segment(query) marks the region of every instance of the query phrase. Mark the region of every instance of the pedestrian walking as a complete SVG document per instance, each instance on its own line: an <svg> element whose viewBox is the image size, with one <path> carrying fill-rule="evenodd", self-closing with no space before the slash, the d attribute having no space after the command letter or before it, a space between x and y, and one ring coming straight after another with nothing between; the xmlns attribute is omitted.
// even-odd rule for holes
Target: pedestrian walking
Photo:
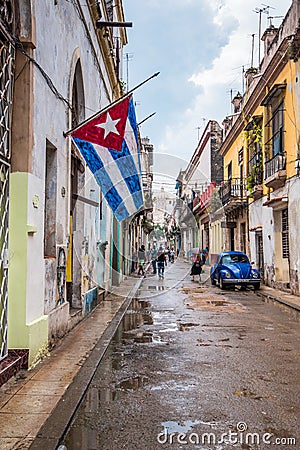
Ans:
<svg viewBox="0 0 300 450"><path fill-rule="evenodd" d="M200 254L198 254L195 259L192 266L190 275L192 276L192 281L195 281L195 276L199 276L199 282L201 281L202 265L203 265Z"/></svg>
<svg viewBox="0 0 300 450"><path fill-rule="evenodd" d="M138 271L138 275L145 275L144 266L146 257L145 246L143 245L140 246L138 253L138 262L139 266Z"/></svg>
<svg viewBox="0 0 300 450"><path fill-rule="evenodd" d="M175 255L174 249L173 247L170 251L170 262L173 263L174 263Z"/></svg>
<svg viewBox="0 0 300 450"><path fill-rule="evenodd" d="M133 250L132 255L132 262L131 269L131 273L134 273L136 271L137 267L137 263L138 257L137 252L134 248Z"/></svg>
<svg viewBox="0 0 300 450"><path fill-rule="evenodd" d="M152 249L151 252L151 260L153 271L152 273L155 274L157 273L157 252L156 245L154 244Z"/></svg>
<svg viewBox="0 0 300 450"><path fill-rule="evenodd" d="M209 250L207 246L204 248L203 249L201 255L201 257L203 265L205 265L206 261L208 257Z"/></svg>
<svg viewBox="0 0 300 450"><path fill-rule="evenodd" d="M163 279L164 277L164 273L166 260L166 256L164 250L162 246L161 245L158 251L157 258L158 273L159 279Z"/></svg>

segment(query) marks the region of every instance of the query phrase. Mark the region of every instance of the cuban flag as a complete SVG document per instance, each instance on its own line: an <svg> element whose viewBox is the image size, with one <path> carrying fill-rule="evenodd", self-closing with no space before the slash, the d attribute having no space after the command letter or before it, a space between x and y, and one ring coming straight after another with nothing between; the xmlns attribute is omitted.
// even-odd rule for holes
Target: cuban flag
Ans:
<svg viewBox="0 0 300 450"><path fill-rule="evenodd" d="M132 96L128 96L76 129L71 134L72 138L101 188L104 196L118 221L122 221L137 212L143 205L143 197L141 181L140 152L138 142L138 130Z"/></svg>

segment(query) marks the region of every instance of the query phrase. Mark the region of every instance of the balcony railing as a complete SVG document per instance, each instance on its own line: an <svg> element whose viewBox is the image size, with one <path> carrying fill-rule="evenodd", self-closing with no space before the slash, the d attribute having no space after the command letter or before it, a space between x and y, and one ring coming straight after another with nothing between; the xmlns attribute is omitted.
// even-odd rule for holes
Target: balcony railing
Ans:
<svg viewBox="0 0 300 450"><path fill-rule="evenodd" d="M248 164L248 181L247 186L251 188L255 186L261 185L263 181L263 175L262 154L262 150L254 155L253 155Z"/></svg>
<svg viewBox="0 0 300 450"><path fill-rule="evenodd" d="M286 157L283 153L279 153L275 155L271 158L271 159L265 162L265 179L271 177L276 174L276 173L286 169Z"/></svg>
<svg viewBox="0 0 300 450"><path fill-rule="evenodd" d="M223 206L227 203L232 199L236 199L240 200L246 197L246 183L242 180L240 178L236 179L231 179L227 181L226 180L220 188L220 194Z"/></svg>
<svg viewBox="0 0 300 450"><path fill-rule="evenodd" d="M193 203L193 211L197 206L200 212L202 210L206 208L207 208L210 202L214 191L216 187L216 183L215 182L211 182L209 186L206 189L206 190L194 198Z"/></svg>

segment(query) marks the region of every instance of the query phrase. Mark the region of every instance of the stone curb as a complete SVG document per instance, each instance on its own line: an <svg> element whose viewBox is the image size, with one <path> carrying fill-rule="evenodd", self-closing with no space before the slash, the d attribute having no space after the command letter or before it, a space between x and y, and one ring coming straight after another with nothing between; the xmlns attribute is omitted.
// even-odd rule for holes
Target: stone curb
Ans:
<svg viewBox="0 0 300 450"><path fill-rule="evenodd" d="M58 447L77 410L82 398L85 394L100 363L124 315L141 284L143 280L142 276L133 287L117 312L99 339L96 345L92 349L90 354L78 372L57 404L51 414L44 423L37 434L29 449L34 450L53 450Z"/></svg>
<svg viewBox="0 0 300 450"><path fill-rule="evenodd" d="M268 299L281 304L282 305L287 306L297 311L298 312L300 312L300 306L283 298L279 298L279 297L272 294L272 293L265 291L262 289L258 292L256 292L257 295Z"/></svg>

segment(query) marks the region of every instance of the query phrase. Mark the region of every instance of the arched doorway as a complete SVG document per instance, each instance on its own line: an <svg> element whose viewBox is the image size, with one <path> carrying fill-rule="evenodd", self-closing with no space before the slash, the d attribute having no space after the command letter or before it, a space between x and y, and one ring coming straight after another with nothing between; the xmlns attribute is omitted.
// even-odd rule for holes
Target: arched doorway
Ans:
<svg viewBox="0 0 300 450"><path fill-rule="evenodd" d="M79 194L83 191L85 182L85 167L83 161L78 152L73 142L71 145L71 168L70 191L70 240L67 275L67 299L73 308L82 308L81 297L82 269L82 243L84 239L84 204L78 201ZM84 120L84 109L85 101L83 79L80 59L78 59L75 68L72 87L72 128L75 127Z"/></svg>

